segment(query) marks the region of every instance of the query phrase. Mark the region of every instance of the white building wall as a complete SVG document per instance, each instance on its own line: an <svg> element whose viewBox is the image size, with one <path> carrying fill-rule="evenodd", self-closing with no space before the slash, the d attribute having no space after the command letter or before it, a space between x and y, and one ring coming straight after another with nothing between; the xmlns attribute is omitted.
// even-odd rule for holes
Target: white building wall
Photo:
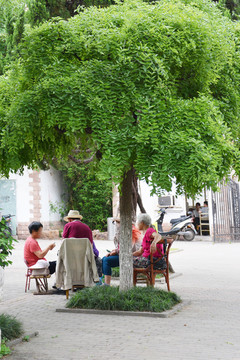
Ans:
<svg viewBox="0 0 240 360"><path fill-rule="evenodd" d="M25 219L30 219L30 201L29 180L29 170L26 168L23 175L15 174L11 174L9 178L11 180L16 180L16 215L16 219L17 223L20 222L24 222L27 220Z"/></svg>
<svg viewBox="0 0 240 360"><path fill-rule="evenodd" d="M44 230L46 238L51 233L50 237L57 237L59 230L62 227L60 221L60 215L58 212L54 213L50 210L50 203L55 205L60 205L63 199L64 189L62 177L60 172L51 167L49 170L45 171L24 169L24 173L22 175L18 174L10 174L9 180L16 180L16 214L17 234L20 239L25 239L28 235L28 226L31 221L41 221L44 226Z"/></svg>
<svg viewBox="0 0 240 360"><path fill-rule="evenodd" d="M211 191L205 191L194 199L186 199L185 195L180 195L176 196L176 186L174 182L173 183L171 192L165 192L162 196L175 196L175 204L167 208L163 223L163 228L166 232L171 228L170 219L178 218L183 215L187 215L188 209L193 207L198 201L203 206L204 201L208 199L209 205L209 214L210 230L212 234L212 224L213 220L212 216L211 197ZM141 196L144 208L151 217L153 225L159 217L159 211L161 207L158 203L158 195L151 195L151 189L149 185L145 181L141 181L139 187L139 192ZM139 207L137 209L137 216L140 212Z"/></svg>
<svg viewBox="0 0 240 360"><path fill-rule="evenodd" d="M161 207L158 203L158 196L154 194L154 195L151 196L151 189L149 185L144 181L141 181L139 187L139 192L142 199L143 205L146 211L151 217L153 224L158 219L159 215L158 213ZM171 218L176 218L186 214L186 211L185 196L179 196L175 198L175 205L167 209L164 219L164 223L170 223ZM171 195L171 196L175 195L175 184L173 184L172 192L167 192L163 194L164 196ZM138 215L140 212L138 207L137 212Z"/></svg>
<svg viewBox="0 0 240 360"><path fill-rule="evenodd" d="M55 213L51 212L50 208L50 204L58 205L62 202L63 192L64 192L63 187L63 183L61 175L58 171L51 167L49 171L41 171L40 174L41 188L40 192L41 206L41 222L50 222L59 221L60 217L59 213Z"/></svg>

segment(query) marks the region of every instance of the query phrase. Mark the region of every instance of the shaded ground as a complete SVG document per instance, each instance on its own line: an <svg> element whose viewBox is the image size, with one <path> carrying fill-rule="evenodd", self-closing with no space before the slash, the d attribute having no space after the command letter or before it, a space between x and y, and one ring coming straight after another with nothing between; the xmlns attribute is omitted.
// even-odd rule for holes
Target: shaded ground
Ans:
<svg viewBox="0 0 240 360"><path fill-rule="evenodd" d="M18 344L9 359L24 360L30 359L37 360L54 360L117 359L136 359L140 360L149 359L223 359L240 360L240 343L239 338L240 316L240 288L239 284L240 264L239 260L240 244L213 244L209 242L195 241L193 242L176 242L173 247L185 250L171 255L171 260L174 270L184 274L171 280L171 289L177 293L184 299L191 300L191 305L186 308L173 317L165 319L105 316L100 315L72 314L56 313L55 308L63 307L66 301L64 296L55 295L51 296L33 296L31 292L24 294L25 276L25 266L22 260L22 254L24 242L19 242L13 254L13 265L5 271L5 298L0 304L0 311L15 315L24 322L24 326L27 332L39 331L39 336L28 343ZM114 246L107 241L96 241L102 257L105 253L105 249L110 249ZM60 242L48 258L50 261L55 258ZM43 247L48 245L48 241L42 241ZM167 285L157 285L165 289ZM52 286L54 278L49 282ZM32 283L32 291L36 288Z"/></svg>

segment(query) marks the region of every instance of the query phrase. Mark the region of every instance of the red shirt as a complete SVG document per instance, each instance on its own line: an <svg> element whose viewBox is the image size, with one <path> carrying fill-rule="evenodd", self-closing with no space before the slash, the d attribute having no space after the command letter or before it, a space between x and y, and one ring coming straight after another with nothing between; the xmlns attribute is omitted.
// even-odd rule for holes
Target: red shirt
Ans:
<svg viewBox="0 0 240 360"><path fill-rule="evenodd" d="M33 239L31 236L27 238L27 239L24 246L24 258L27 263L27 266L30 267L36 264L36 262L40 259L33 253L37 251L42 251L36 239ZM42 259L45 260L47 259Z"/></svg>
<svg viewBox="0 0 240 360"><path fill-rule="evenodd" d="M91 230L87 225L83 223L78 220L67 223L64 227L63 236L63 238L87 238L89 239L92 244L93 242L92 232Z"/></svg>
<svg viewBox="0 0 240 360"><path fill-rule="evenodd" d="M152 235L155 231L156 233L155 229L151 228L148 228L148 229L146 232L142 242L143 254L142 256L147 258L150 254L150 248L152 240L153 240ZM157 244L157 248L159 251L160 252L156 251L153 255L153 257L162 257L163 253L164 255L163 249L163 245L161 244Z"/></svg>

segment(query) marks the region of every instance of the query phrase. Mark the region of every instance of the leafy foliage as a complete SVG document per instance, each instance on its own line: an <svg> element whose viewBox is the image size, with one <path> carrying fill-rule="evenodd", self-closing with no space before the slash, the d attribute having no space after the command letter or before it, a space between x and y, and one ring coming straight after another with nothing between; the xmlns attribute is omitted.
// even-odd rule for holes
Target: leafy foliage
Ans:
<svg viewBox="0 0 240 360"><path fill-rule="evenodd" d="M80 141L94 152L100 152L98 176L121 184L124 173L133 165L140 179L146 179L152 186L154 191L161 189L170 190L175 177L179 190L193 195L205 186L215 189L217 182L227 175L233 166L239 172L239 110L239 54L237 26L221 13L211 1L202 0L191 6L191 0L177 1L163 0L153 5L134 0L102 9L91 7L68 21L58 20L50 21L27 32L20 48L21 60L13 65L11 69L0 81L0 124L2 129L0 150L1 172L7 176L10 170L16 171L25 165L34 166L37 161L51 162L54 157L66 159ZM234 91L228 92L229 87Z"/></svg>
<svg viewBox="0 0 240 360"><path fill-rule="evenodd" d="M10 62L16 59L18 55L18 50L17 48L24 34L25 16L24 2L20 0L12 0L8 1L0 0L0 74L4 73L5 69L6 69Z"/></svg>
<svg viewBox="0 0 240 360"><path fill-rule="evenodd" d="M118 278L120 275L120 271L119 267L114 267L116 268L112 268L112 277L115 278L113 277Z"/></svg>
<svg viewBox="0 0 240 360"><path fill-rule="evenodd" d="M181 301L179 297L174 293L165 291L150 287L135 287L127 291L120 292L118 287L99 286L101 287L86 288L76 293L68 302L66 306L69 308L77 308L94 309L107 310L138 311L157 312L161 312L169 309Z"/></svg>
<svg viewBox="0 0 240 360"><path fill-rule="evenodd" d="M220 0L216 3L218 3L219 8L223 10L224 13L226 8L228 10L230 15L233 20L239 20L240 10L240 1L238 0Z"/></svg>
<svg viewBox="0 0 240 360"><path fill-rule="evenodd" d="M10 315L6 314L0 314L0 323L1 333L2 337L8 340L11 340L19 337L23 334L23 330L22 323L14 317Z"/></svg>
<svg viewBox="0 0 240 360"><path fill-rule="evenodd" d="M18 240L16 240L12 237L6 224L6 220L4 219L3 218L0 222L0 267L4 267L3 268L13 263L11 262L13 261L8 260L9 255L11 255L14 248L13 243Z"/></svg>
<svg viewBox="0 0 240 360"><path fill-rule="evenodd" d="M58 17L66 18L70 17L70 14L66 7L66 1L64 0L27 0L28 11L27 12L28 21L32 27L37 25L37 26L53 17Z"/></svg>
<svg viewBox="0 0 240 360"><path fill-rule="evenodd" d="M0 346L0 358L2 358L4 356L11 354L11 350L10 349L6 344L6 343L5 339L3 339Z"/></svg>
<svg viewBox="0 0 240 360"><path fill-rule="evenodd" d="M85 221L91 229L97 229L101 231L106 231L107 220L112 214L112 182L100 181L91 169L89 169L89 165L69 164L63 171L63 175L67 186L68 198L67 211L71 209L78 209L83 217L83 221Z"/></svg>

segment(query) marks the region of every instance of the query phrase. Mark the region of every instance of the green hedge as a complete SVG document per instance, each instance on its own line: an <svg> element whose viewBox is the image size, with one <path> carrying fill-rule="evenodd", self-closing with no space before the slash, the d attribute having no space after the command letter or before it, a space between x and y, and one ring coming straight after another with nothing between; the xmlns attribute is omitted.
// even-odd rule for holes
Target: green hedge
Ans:
<svg viewBox="0 0 240 360"><path fill-rule="evenodd" d="M100 287L94 286L96 287L83 289L75 294L68 302L66 306L68 308L81 308L90 309L111 310L134 311L161 312L170 309L182 300L174 293L150 287L135 287L127 291L120 292L118 287L98 286Z"/></svg>

